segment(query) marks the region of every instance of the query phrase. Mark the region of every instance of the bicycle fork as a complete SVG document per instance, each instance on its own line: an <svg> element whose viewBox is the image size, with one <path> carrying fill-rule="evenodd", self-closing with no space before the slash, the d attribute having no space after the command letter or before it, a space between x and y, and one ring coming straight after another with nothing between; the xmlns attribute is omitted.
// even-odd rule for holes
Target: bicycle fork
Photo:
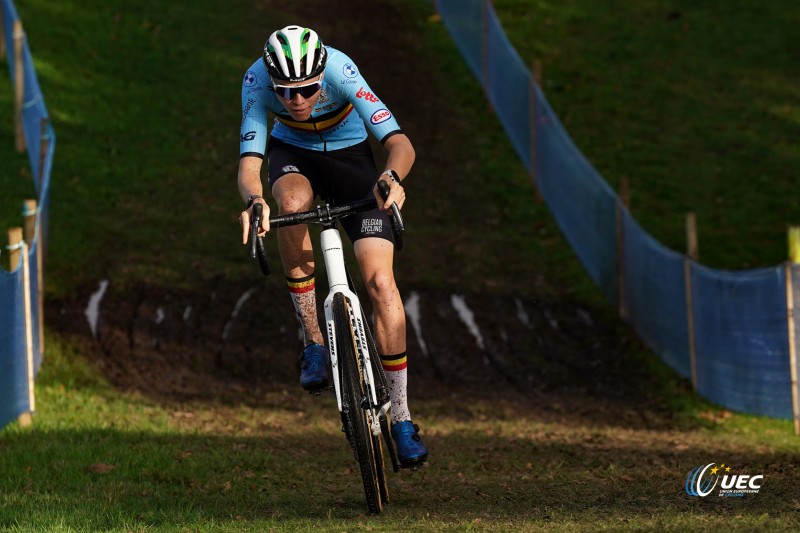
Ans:
<svg viewBox="0 0 800 533"><path fill-rule="evenodd" d="M379 406L375 385L376 381L372 371L371 359L365 332L365 326L362 322L363 315L358 297L349 287L340 234L336 227L322 229L320 237L329 284L329 292L324 304L327 338L338 408L341 413L343 408L340 387L340 374L338 366L338 353L332 304L335 293L342 293L349 304L349 318L354 336L355 346L359 360L360 370L366 384L368 397L364 399L370 404L361 407L367 408L370 422L370 428L373 435L377 436L381 434L380 417L386 415L391 405L391 401Z"/></svg>

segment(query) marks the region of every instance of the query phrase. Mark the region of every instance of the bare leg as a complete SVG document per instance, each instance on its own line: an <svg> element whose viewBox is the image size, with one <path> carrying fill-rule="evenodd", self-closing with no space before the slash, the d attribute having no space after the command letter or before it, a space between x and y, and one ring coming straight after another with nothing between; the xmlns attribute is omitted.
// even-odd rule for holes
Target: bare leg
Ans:
<svg viewBox="0 0 800 533"><path fill-rule="evenodd" d="M304 336L304 344L316 343L324 344L317 317L317 310L313 277L308 281L304 281L314 274L315 265L312 245L307 225L300 225L277 229L278 247L295 308ZM280 214L294 213L310 209L313 203L313 192L307 179L300 174L292 173L283 176L276 182L272 190Z"/></svg>
<svg viewBox="0 0 800 533"><path fill-rule="evenodd" d="M411 419L407 398L406 319L402 300L395 282L392 268L394 248L392 242L379 238L365 238L356 241L354 249L375 311L375 329L376 343L387 378L392 405L392 423Z"/></svg>

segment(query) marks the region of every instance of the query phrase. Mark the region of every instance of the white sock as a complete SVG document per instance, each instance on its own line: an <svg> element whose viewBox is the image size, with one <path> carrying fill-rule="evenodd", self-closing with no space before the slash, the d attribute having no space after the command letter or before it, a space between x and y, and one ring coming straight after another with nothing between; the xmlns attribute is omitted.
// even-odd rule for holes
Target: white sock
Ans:
<svg viewBox="0 0 800 533"><path fill-rule="evenodd" d="M389 393L392 404L391 413L391 424L403 421L411 420L407 399L407 355L405 352L397 355L380 355L381 361L387 380L389 389Z"/></svg>
<svg viewBox="0 0 800 533"><path fill-rule="evenodd" d="M302 330L304 347L315 342L322 344L321 339L321 335L318 322L315 293L315 280L313 272L311 275L303 278L295 279L287 277L287 282L295 310L298 321Z"/></svg>

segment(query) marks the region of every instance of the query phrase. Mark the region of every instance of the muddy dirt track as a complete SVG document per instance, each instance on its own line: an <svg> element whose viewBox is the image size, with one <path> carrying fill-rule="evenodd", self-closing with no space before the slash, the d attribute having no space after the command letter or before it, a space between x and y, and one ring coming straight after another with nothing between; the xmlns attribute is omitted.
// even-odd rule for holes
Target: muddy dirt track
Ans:
<svg viewBox="0 0 800 533"><path fill-rule="evenodd" d="M490 296L412 292L403 294L408 310L409 388L413 399L439 399L463 395L495 398L539 411L561 412L597 423L636 425L668 422L669 414L651 401L652 377L628 351L629 342L614 324L606 324L585 308ZM142 285L135 295L117 294L111 285L100 303L95 339L85 313L91 296L89 292L52 310L51 324L65 334L79 338L110 382L122 390L137 391L162 402L207 401L259 405L264 392L297 388L300 341L291 303L285 288L273 279L246 285L232 285L219 278L202 292L187 294Z"/></svg>

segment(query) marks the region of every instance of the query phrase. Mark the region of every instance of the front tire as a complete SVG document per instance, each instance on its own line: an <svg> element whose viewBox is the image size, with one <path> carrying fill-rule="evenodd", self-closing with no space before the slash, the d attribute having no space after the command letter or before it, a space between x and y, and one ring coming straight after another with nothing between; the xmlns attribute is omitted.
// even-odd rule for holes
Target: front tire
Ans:
<svg viewBox="0 0 800 533"><path fill-rule="evenodd" d="M382 511L382 493L385 492L388 498L388 490L382 490L379 483L379 475L376 458L375 440L370 430L366 412L361 405L367 397L367 392L364 388L353 327L353 313L348 301L342 293L337 293L333 300L333 319L335 326L337 356L341 373L342 403L342 414L356 461L360 468L368 508L371 513L378 514Z"/></svg>

